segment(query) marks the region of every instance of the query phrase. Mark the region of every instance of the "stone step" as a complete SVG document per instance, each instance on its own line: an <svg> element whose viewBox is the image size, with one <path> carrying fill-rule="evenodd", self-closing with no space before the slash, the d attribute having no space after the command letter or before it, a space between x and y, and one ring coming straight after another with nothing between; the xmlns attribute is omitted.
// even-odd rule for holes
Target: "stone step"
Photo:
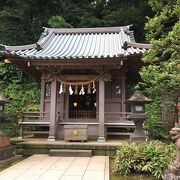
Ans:
<svg viewBox="0 0 180 180"><path fill-rule="evenodd" d="M81 150L65 149L53 149L49 150L49 156L57 156L72 157L91 157L92 155L92 150Z"/></svg>

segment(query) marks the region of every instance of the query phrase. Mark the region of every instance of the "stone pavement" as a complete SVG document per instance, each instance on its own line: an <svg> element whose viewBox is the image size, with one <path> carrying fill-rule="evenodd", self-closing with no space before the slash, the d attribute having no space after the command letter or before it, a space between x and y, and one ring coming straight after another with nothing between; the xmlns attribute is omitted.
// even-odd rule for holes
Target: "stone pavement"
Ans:
<svg viewBox="0 0 180 180"><path fill-rule="evenodd" d="M38 155L36 154L5 170L1 172L0 173L0 180L109 180L109 157L107 156L79 157L56 157L45 155Z"/></svg>

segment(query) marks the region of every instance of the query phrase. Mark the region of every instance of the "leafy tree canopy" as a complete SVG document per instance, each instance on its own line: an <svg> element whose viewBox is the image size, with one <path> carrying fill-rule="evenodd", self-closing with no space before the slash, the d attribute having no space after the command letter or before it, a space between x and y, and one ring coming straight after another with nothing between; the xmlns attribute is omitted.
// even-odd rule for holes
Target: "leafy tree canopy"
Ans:
<svg viewBox="0 0 180 180"><path fill-rule="evenodd" d="M179 71L180 43L180 1L178 0L171 1L171 0L162 1L154 0L149 0L149 3L154 11L156 15L152 18L148 18L148 22L146 23L145 28L147 32L146 37L149 42L153 45L153 48L144 54L144 59L143 57L144 62L149 65L142 68L141 74L144 81L150 93L158 95L156 94L168 93L177 96L178 92L180 92L180 75Z"/></svg>
<svg viewBox="0 0 180 180"><path fill-rule="evenodd" d="M48 25L54 28L72 28L72 25L66 22L62 16L52 16L48 21Z"/></svg>

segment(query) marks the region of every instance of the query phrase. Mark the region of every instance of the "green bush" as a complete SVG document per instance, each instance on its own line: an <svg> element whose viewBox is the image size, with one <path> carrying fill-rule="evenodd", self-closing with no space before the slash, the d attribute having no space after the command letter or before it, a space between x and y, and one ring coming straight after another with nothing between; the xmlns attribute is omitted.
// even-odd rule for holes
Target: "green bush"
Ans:
<svg viewBox="0 0 180 180"><path fill-rule="evenodd" d="M176 148L174 144L168 144L158 141L153 141L151 142L146 142L138 144L135 143L131 143L123 146L118 149L116 153L115 160L113 166L113 173L117 175L126 175L132 173L136 173L151 174L157 178L159 179L164 177L163 176L164 171L171 162L175 159L176 155Z"/></svg>
<svg viewBox="0 0 180 180"><path fill-rule="evenodd" d="M17 113L10 113L6 114L6 116L4 120L0 121L0 130L2 130L8 137L12 137L19 136L19 127Z"/></svg>
<svg viewBox="0 0 180 180"><path fill-rule="evenodd" d="M146 105L146 110L149 115L149 117L146 121L145 123L146 127L145 125L147 131L148 131L150 137L153 137L151 138L156 139L166 141L170 139L169 132L164 129L163 124L161 118L161 102L156 100L156 101L153 102L153 103Z"/></svg>

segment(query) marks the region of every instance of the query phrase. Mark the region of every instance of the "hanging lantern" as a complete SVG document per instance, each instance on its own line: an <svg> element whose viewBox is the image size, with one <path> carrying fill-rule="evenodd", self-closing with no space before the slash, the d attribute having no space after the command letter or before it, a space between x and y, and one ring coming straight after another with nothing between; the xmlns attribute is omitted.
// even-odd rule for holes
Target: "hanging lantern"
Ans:
<svg viewBox="0 0 180 180"><path fill-rule="evenodd" d="M72 86L70 84L69 88L69 92L71 96L73 93Z"/></svg>
<svg viewBox="0 0 180 180"><path fill-rule="evenodd" d="M59 94L62 94L63 92L63 83L61 83L59 90Z"/></svg>
<svg viewBox="0 0 180 180"><path fill-rule="evenodd" d="M91 85L89 83L88 88L87 94L91 94Z"/></svg>
<svg viewBox="0 0 180 180"><path fill-rule="evenodd" d="M76 85L74 94L77 95L78 93L78 86Z"/></svg>

